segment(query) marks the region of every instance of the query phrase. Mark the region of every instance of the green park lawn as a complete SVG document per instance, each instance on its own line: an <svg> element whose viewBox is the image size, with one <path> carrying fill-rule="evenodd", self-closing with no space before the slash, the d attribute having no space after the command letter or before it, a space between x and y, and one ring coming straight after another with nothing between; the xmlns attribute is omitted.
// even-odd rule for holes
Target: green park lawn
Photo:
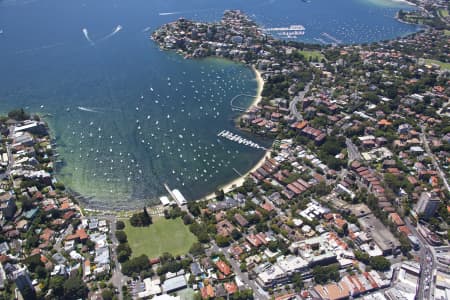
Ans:
<svg viewBox="0 0 450 300"><path fill-rule="evenodd" d="M447 9L439 9L438 12L441 16L442 17L448 17L449 15L449 13Z"/></svg>
<svg viewBox="0 0 450 300"><path fill-rule="evenodd" d="M187 226L183 222L181 218L173 219L157 218L153 217L153 224L147 227L132 227L128 219L124 222L126 226L124 230L127 235L128 242L132 250L132 257L136 257L145 254L150 258L158 257L165 252L169 252L173 255L179 255L186 254L189 250L192 244L197 241L197 238L192 234Z"/></svg>
<svg viewBox="0 0 450 300"><path fill-rule="evenodd" d="M442 70L443 69L450 70L450 63L447 63L436 60L429 59L425 59L426 63L429 64L436 64L440 66Z"/></svg>
<svg viewBox="0 0 450 300"><path fill-rule="evenodd" d="M324 57L324 56L320 51L314 50L310 51L306 50L303 50L299 52L308 60L311 58L313 59L316 58L320 62Z"/></svg>

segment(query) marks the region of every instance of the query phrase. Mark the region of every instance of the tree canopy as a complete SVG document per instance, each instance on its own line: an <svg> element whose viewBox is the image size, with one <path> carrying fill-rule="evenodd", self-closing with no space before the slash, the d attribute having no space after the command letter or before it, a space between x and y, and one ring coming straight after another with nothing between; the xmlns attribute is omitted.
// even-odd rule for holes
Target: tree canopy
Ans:
<svg viewBox="0 0 450 300"><path fill-rule="evenodd" d="M70 300L85 299L87 296L89 291L88 288L84 282L80 277L76 276L72 277L69 277L64 283L64 299Z"/></svg>
<svg viewBox="0 0 450 300"><path fill-rule="evenodd" d="M145 207L144 207L143 211L138 213L133 214L131 218L130 219L130 224L135 227L142 227L149 226L151 223L152 225L152 219L150 215L148 213Z"/></svg>

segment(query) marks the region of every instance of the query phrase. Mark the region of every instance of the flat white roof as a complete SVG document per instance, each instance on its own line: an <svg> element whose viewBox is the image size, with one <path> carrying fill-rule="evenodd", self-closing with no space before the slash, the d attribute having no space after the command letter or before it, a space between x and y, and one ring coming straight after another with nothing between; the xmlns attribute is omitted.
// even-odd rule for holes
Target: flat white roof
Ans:
<svg viewBox="0 0 450 300"><path fill-rule="evenodd" d="M16 127L15 126L14 132L22 131L27 129L32 128L38 125L38 123L37 122L33 122L22 126Z"/></svg>
<svg viewBox="0 0 450 300"><path fill-rule="evenodd" d="M186 204L187 202L187 201L178 189L174 189L173 191L172 189L173 196L174 194L175 199L178 203L180 205Z"/></svg>
<svg viewBox="0 0 450 300"><path fill-rule="evenodd" d="M170 201L168 197L167 196L163 196L159 198L161 203L165 206L170 204Z"/></svg>

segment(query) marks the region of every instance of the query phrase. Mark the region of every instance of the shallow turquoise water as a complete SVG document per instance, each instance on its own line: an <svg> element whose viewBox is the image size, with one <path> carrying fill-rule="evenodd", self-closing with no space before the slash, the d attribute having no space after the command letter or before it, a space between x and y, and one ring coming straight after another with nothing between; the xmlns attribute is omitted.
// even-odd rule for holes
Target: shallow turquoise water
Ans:
<svg viewBox="0 0 450 300"><path fill-rule="evenodd" d="M5 111L17 107L27 107L29 111L52 115L48 120L57 138L58 150L65 163L58 175L69 187L85 195L93 197L92 204L107 207L122 207L139 206L164 192L163 183L179 189L191 200L208 193L236 176L234 168L244 173L263 155L262 151L223 140L218 142L216 134L223 129L233 130L232 118L236 117L228 102L237 94L256 94L256 85L253 72L248 67L221 60L185 60L173 53L163 52L148 38L151 32L162 24L182 16L207 21L220 19L224 9L241 8L265 27L271 27L301 24L307 28L302 40L312 42L330 42L329 36L346 43L363 42L386 39L417 31L417 27L400 23L394 19L395 11L406 6L385 0L328 0L210 1L203 0L181 1L70 0L52 0L22 1L2 0L0 4L0 76L0 110ZM251 97L242 97L239 104L246 107L251 101Z"/></svg>

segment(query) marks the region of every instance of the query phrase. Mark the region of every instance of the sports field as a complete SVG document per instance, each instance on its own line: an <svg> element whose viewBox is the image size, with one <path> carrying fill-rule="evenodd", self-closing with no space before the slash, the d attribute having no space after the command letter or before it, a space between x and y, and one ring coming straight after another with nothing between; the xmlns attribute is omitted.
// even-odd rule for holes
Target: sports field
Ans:
<svg viewBox="0 0 450 300"><path fill-rule="evenodd" d="M431 64L436 64L440 66L442 70L443 69L450 70L450 63L447 63L436 60L429 59L425 59L426 63Z"/></svg>
<svg viewBox="0 0 450 300"><path fill-rule="evenodd" d="M312 59L316 59L320 62L324 57L324 55L319 51L311 50L303 50L299 52L308 60L311 58Z"/></svg>
<svg viewBox="0 0 450 300"><path fill-rule="evenodd" d="M125 221L126 226L124 230L127 234L128 242L132 250L132 257L136 257L145 253L150 258L154 258L160 256L163 252L168 252L174 255L186 254L189 250L192 244L197 241L197 238L190 232L188 227L184 225L183 221L179 218L175 219L166 219L161 217L159 218L153 218L153 224L147 227L132 227L128 220Z"/></svg>

